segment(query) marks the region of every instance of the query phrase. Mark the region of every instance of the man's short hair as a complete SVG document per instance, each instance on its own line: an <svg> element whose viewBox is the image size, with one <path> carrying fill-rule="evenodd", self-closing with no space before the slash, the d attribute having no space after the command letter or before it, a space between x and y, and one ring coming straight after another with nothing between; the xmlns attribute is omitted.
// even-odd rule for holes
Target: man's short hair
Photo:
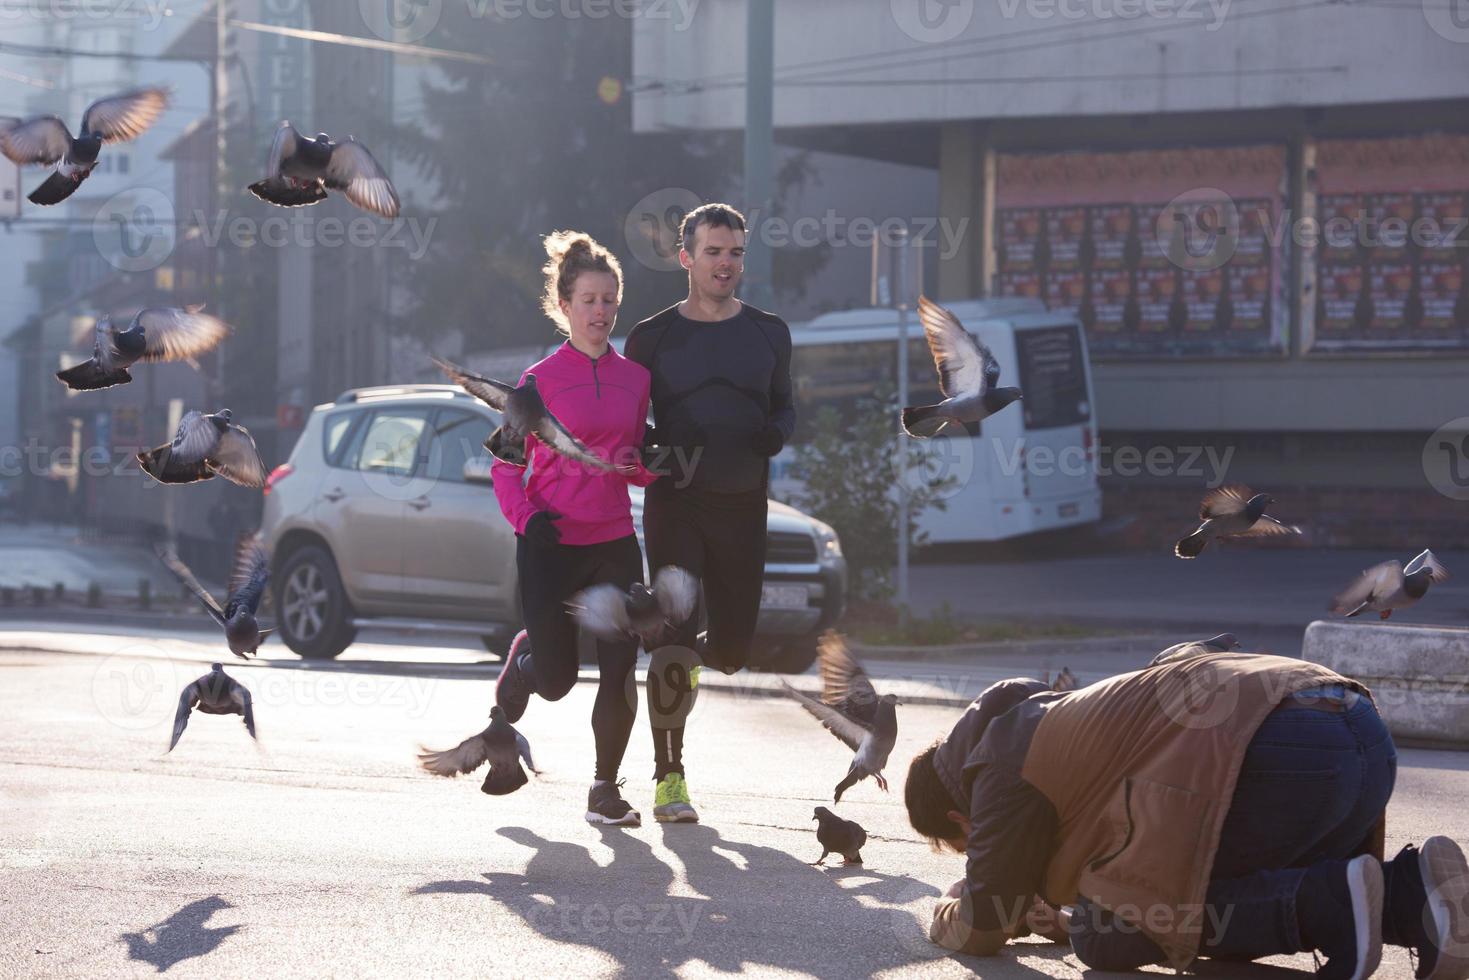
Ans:
<svg viewBox="0 0 1469 980"><path fill-rule="evenodd" d="M720 203L709 203L701 206L686 214L683 219L680 230L680 247L687 250L692 247L695 235L700 228L723 227L742 232L746 231L745 217L733 207Z"/></svg>
<svg viewBox="0 0 1469 980"><path fill-rule="evenodd" d="M934 756L944 739L939 739L912 758L905 783L905 803L911 825L921 835L928 839L935 849L948 846L952 839L963 832L948 814L958 808L952 796L940 777L934 763Z"/></svg>

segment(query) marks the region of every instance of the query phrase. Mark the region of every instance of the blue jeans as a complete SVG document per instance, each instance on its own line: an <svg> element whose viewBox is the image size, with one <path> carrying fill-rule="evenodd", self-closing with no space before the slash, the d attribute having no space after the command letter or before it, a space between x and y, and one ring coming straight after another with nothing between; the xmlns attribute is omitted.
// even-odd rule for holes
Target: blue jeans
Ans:
<svg viewBox="0 0 1469 980"><path fill-rule="evenodd" d="M1319 862L1344 859L1363 853L1392 793L1398 758L1389 733L1372 703L1337 684L1296 696L1351 704L1345 711L1296 706L1289 702L1268 716L1251 740L1222 830L1206 896L1205 938L1199 955L1223 959L1250 959L1303 951L1296 915L1296 894L1308 867ZM1074 951L1086 966L1104 970L1128 970L1165 961L1161 950L1143 934L1082 899L1074 911L1071 940Z"/></svg>

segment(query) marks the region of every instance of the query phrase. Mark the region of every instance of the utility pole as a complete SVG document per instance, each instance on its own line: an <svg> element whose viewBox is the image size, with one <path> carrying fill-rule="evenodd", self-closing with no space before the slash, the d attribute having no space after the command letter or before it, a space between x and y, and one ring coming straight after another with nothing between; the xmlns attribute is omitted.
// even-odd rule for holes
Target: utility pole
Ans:
<svg viewBox="0 0 1469 980"><path fill-rule="evenodd" d="M759 232L762 223L768 220L772 205L774 0L747 0L746 77L746 108L744 142L745 213L752 220L748 232L743 294L750 304L767 311L774 303L771 255Z"/></svg>
<svg viewBox="0 0 1469 980"><path fill-rule="evenodd" d="M897 588L900 628L906 629L909 622L909 497L907 456L908 444L899 413L896 440L899 503L897 553ZM895 251L897 264L896 275L897 285L894 297L898 311L897 396L899 408L909 404L908 382L909 378L908 336L909 284L908 258L909 254L908 230L906 225L898 231Z"/></svg>

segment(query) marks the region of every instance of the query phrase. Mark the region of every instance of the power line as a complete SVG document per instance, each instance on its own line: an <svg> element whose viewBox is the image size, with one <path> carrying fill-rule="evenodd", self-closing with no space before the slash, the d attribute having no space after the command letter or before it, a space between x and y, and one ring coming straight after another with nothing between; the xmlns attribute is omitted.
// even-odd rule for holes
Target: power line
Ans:
<svg viewBox="0 0 1469 980"><path fill-rule="evenodd" d="M875 79L867 78L794 80L775 82L776 87L898 86L997 84L1026 84L1067 83L1085 81L1168 80L1187 78L1231 77L1265 75L1294 75L1336 73L1345 73L1350 69L1344 65L1298 68L1267 68L1238 71L1230 69L1188 71L1161 73L1157 71L1105 74L1056 76L1052 75L976 77L972 78Z"/></svg>

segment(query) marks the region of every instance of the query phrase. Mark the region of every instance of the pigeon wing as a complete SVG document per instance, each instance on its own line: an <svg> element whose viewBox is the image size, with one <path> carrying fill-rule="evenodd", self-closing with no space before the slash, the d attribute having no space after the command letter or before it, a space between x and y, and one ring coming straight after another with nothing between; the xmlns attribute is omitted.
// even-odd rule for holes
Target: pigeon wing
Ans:
<svg viewBox="0 0 1469 980"><path fill-rule="evenodd" d="M281 177L285 162L295 155L301 138L299 133L289 121L282 121L274 135L268 157L266 170L268 178Z"/></svg>
<svg viewBox="0 0 1469 980"><path fill-rule="evenodd" d="M253 709L253 701L249 690L238 682L231 679L231 699L242 716L244 724L252 739L257 738Z"/></svg>
<svg viewBox="0 0 1469 980"><path fill-rule="evenodd" d="M590 587L575 594L567 603L579 625L596 635L608 639L626 638L631 627L626 608L627 594L614 585L603 584Z"/></svg>
<svg viewBox="0 0 1469 980"><path fill-rule="evenodd" d="M18 165L53 164L62 159L70 148L72 137L64 122L56 116L47 115L16 123L8 128L0 127L0 153Z"/></svg>
<svg viewBox="0 0 1469 980"><path fill-rule="evenodd" d="M483 765L488 757L486 740L483 732L466 739L452 749L441 751L421 749L418 758L422 768L435 775L450 777L463 773L471 772Z"/></svg>
<svg viewBox="0 0 1469 980"><path fill-rule="evenodd" d="M83 115L81 130L83 134L97 133L107 142L132 140L148 129L161 115L168 106L170 97L167 89L158 87L136 89L93 102Z"/></svg>
<svg viewBox="0 0 1469 980"><path fill-rule="evenodd" d="M216 450L209 455L208 464L211 470L231 482L244 487L259 488L264 485L266 474L265 466L260 457L253 438L247 429L242 426L231 424L227 431L221 435Z"/></svg>
<svg viewBox="0 0 1469 980"><path fill-rule="evenodd" d="M534 431L536 437L559 454L604 471L612 471L616 468L609 462L595 455L547 410L540 423Z"/></svg>
<svg viewBox="0 0 1469 980"><path fill-rule="evenodd" d="M539 775L542 773L534 765L528 740L520 732L516 731L515 737L517 752L520 760L524 762L525 767L535 774Z"/></svg>
<svg viewBox="0 0 1469 980"><path fill-rule="evenodd" d="M818 656L823 685L823 701L829 705L844 703L869 712L875 710L878 696L865 670L847 648L841 636L834 631L828 629L818 641Z"/></svg>
<svg viewBox="0 0 1469 980"><path fill-rule="evenodd" d="M653 590L659 606L666 620L675 625L682 624L693 615L699 596L699 582L690 572L678 566L670 565L660 568L654 576Z"/></svg>
<svg viewBox="0 0 1469 980"><path fill-rule="evenodd" d="M172 551L161 546L155 549L157 555L166 568L194 595L210 615L220 626L224 626L227 621L223 610L215 598L199 582L187 565Z"/></svg>
<svg viewBox="0 0 1469 980"><path fill-rule="evenodd" d="M1437 584L1447 580L1450 576L1447 570L1430 550L1426 549L1408 563L1404 570L1404 575L1410 575L1425 568L1430 569L1430 582Z"/></svg>
<svg viewBox="0 0 1469 980"><path fill-rule="evenodd" d="M1212 490L1202 498L1199 517L1204 520L1235 515L1242 512L1253 493L1246 485L1231 485Z"/></svg>
<svg viewBox="0 0 1469 980"><path fill-rule="evenodd" d="M469 393L499 412L504 412L510 394L515 391L515 387L502 382L472 374L452 363L433 356L433 361L445 375Z"/></svg>
<svg viewBox="0 0 1469 980"><path fill-rule="evenodd" d="M146 347L142 359L148 361L185 361L213 350L229 332L229 327L220 319L200 312L198 306L186 309L168 308L144 309L137 317L143 328Z"/></svg>
<svg viewBox="0 0 1469 980"><path fill-rule="evenodd" d="M213 422L200 411L192 410L183 416L170 448L172 461L181 464L197 463L203 460L213 452L220 439L220 432Z"/></svg>
<svg viewBox="0 0 1469 980"><path fill-rule="evenodd" d="M365 145L349 137L346 141L334 144L326 170L326 183L328 187L343 191L352 203L363 209L391 219L399 215L400 205L397 193L391 181Z"/></svg>
<svg viewBox="0 0 1469 980"><path fill-rule="evenodd" d="M172 735L168 751L172 751L177 744L187 725L193 707L199 702L199 686L197 680L186 686L181 693L175 717Z"/></svg>
<svg viewBox="0 0 1469 980"><path fill-rule="evenodd" d="M1268 515L1262 514L1260 518L1246 530L1237 535L1242 537L1247 536L1251 537L1274 536L1297 535L1301 533L1300 528L1294 525L1287 525Z"/></svg>
<svg viewBox="0 0 1469 980"><path fill-rule="evenodd" d="M941 392L948 398L983 395L989 384L998 379L999 367L992 353L967 333L960 322L953 314L924 297L919 298L919 313L929 348L939 375Z"/></svg>
<svg viewBox="0 0 1469 980"><path fill-rule="evenodd" d="M801 705L804 709L820 722L831 733L855 752L869 733L868 729L856 721L843 714L835 708L809 697L782 680L782 685Z"/></svg>
<svg viewBox="0 0 1469 980"><path fill-rule="evenodd" d="M1349 585L1334 597L1328 608L1331 612L1345 615L1353 612L1372 600L1393 593L1401 584L1404 570L1400 561L1394 559L1374 565L1360 573Z"/></svg>
<svg viewBox="0 0 1469 980"><path fill-rule="evenodd" d="M234 563L228 583L228 603L232 610L243 603L253 614L258 608L269 578L269 556L264 546L262 536L257 533L241 540L237 548Z"/></svg>

